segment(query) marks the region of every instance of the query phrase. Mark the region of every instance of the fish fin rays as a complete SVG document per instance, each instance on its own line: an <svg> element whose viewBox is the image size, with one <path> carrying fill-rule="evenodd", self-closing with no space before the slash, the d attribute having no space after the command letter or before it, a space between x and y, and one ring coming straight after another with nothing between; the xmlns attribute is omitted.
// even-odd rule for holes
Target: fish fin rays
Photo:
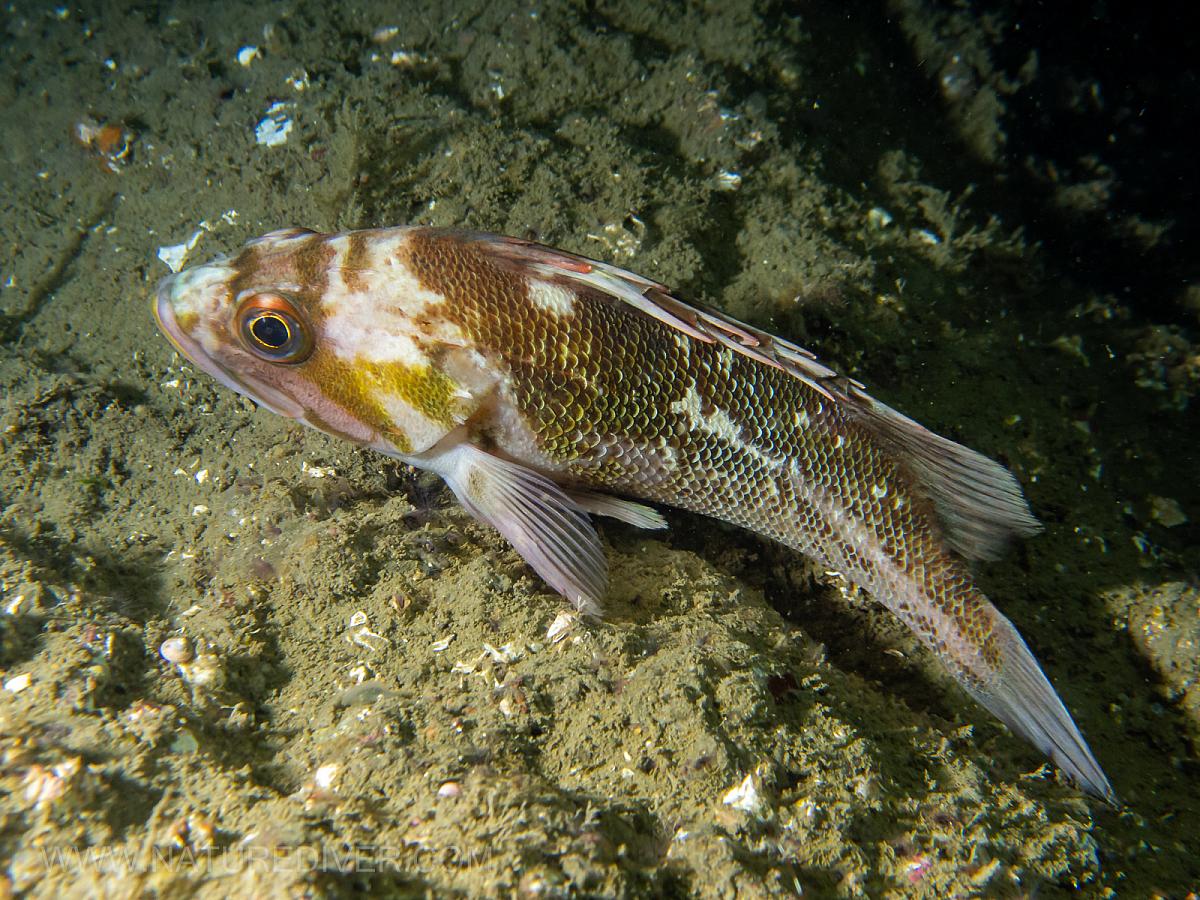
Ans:
<svg viewBox="0 0 1200 900"><path fill-rule="evenodd" d="M744 356L789 373L831 400L835 400L834 391L846 386L861 390L862 385L837 373L817 360L815 354L791 342L758 329L704 305L685 302L674 296L669 287L613 265L515 238L467 232L461 232L461 239L472 242L498 265L515 268L527 276L531 270L550 281L568 285L610 302L620 302L701 342L721 344Z"/></svg>
<svg viewBox="0 0 1200 900"><path fill-rule="evenodd" d="M861 395L853 402L859 418L882 439L897 449L926 495L933 503L948 543L967 559L993 559L999 557L1009 537L1036 534L1042 527L1032 513L1017 480L1008 469L983 455L932 432L905 416L865 395Z"/></svg>
<svg viewBox="0 0 1200 900"><path fill-rule="evenodd" d="M1001 644L1002 656L999 671L983 686L963 682L968 693L1016 733L1046 754L1078 787L1116 806L1119 802L1107 778L1076 725L1023 639L1012 624L995 611L996 628L991 636Z"/></svg>
<svg viewBox="0 0 1200 900"><path fill-rule="evenodd" d="M607 584L607 563L598 537L584 510L550 479L519 464L494 456L468 443L458 444L421 463L441 475L466 509L479 520L497 529L543 580L583 612L599 616Z"/></svg>
<svg viewBox="0 0 1200 900"><path fill-rule="evenodd" d="M666 519L656 510L643 504L599 492L583 490L569 490L565 493L579 508L591 514L608 517L642 529L659 530L669 527Z"/></svg>
<svg viewBox="0 0 1200 900"><path fill-rule="evenodd" d="M721 344L744 356L782 370L800 380L868 426L900 452L935 506L949 544L966 558L996 558L1010 537L1030 535L1040 530L1013 475L1000 464L936 434L872 398L861 383L841 375L818 360L812 352L712 309L678 300L665 285L602 262L514 238L463 232L459 238L472 242L498 265L517 268L524 274L534 271L544 278L635 309L699 341Z"/></svg>

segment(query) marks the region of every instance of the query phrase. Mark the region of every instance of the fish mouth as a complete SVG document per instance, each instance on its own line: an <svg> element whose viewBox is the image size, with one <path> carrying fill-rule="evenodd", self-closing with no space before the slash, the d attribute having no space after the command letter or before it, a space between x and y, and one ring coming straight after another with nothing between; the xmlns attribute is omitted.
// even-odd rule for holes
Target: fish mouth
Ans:
<svg viewBox="0 0 1200 900"><path fill-rule="evenodd" d="M181 355L226 387L244 396L275 413L292 419L303 420L305 413L303 408L293 399L258 379L246 374L234 375L221 366L202 346L199 342L190 337L179 324L173 300L177 280L182 272L164 277L159 283L156 294L155 315L159 329Z"/></svg>

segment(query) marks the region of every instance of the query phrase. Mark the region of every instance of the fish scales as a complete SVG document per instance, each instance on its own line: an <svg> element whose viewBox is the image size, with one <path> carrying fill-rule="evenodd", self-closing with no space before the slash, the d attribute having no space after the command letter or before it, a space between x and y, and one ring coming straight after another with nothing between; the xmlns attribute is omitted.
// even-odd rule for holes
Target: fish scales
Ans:
<svg viewBox="0 0 1200 900"><path fill-rule="evenodd" d="M934 651L975 698L1051 757L1086 790L1113 801L1113 789L1017 630L976 587L965 558L994 556L1005 538L1038 530L1014 478L998 464L934 434L869 397L859 384L839 377L802 349L710 310L683 304L662 285L599 262L508 237L416 227L325 235L291 229L250 242L240 254L166 278L158 291L157 315L164 332L184 354L228 386L287 416L441 474L472 515L497 528L548 583L586 612L597 612L608 574L589 514L608 515L648 528L665 525L659 514L631 499L661 503L721 518L793 547L843 575L893 611Z"/></svg>
<svg viewBox="0 0 1200 900"><path fill-rule="evenodd" d="M502 270L473 246L434 241L414 241L406 261L426 288L447 297L448 314L458 319L476 345L508 368L512 403L524 413L540 447L580 481L717 517L752 529L810 555L885 600L924 641L944 653L954 644L963 677L975 677L977 653L993 666L998 658L985 612L987 602L945 550L936 533L932 505L918 494L883 446L809 386L778 369L757 364L720 345L698 343L661 324L584 289L576 312L567 318L531 304L525 277ZM919 591L899 590L901 581L919 584Z"/></svg>

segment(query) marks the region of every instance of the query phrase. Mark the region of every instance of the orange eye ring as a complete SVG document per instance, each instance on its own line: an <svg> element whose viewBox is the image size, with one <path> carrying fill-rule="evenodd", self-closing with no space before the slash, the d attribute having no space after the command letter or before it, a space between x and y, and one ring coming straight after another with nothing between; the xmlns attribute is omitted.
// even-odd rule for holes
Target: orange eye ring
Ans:
<svg viewBox="0 0 1200 900"><path fill-rule="evenodd" d="M302 362L310 356L313 348L311 331L293 303L282 295L269 292L251 294L239 306L235 314L235 329L246 349L268 362L294 364Z"/></svg>

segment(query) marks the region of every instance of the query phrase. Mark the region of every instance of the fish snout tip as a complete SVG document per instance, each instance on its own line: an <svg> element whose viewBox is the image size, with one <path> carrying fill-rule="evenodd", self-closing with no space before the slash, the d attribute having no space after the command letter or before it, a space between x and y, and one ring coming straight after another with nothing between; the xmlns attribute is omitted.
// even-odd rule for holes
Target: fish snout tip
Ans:
<svg viewBox="0 0 1200 900"><path fill-rule="evenodd" d="M182 332L178 322L174 305L175 286L177 282L178 273L166 276L159 281L155 292L154 311L156 322L160 330L169 340L176 349L184 353Z"/></svg>

